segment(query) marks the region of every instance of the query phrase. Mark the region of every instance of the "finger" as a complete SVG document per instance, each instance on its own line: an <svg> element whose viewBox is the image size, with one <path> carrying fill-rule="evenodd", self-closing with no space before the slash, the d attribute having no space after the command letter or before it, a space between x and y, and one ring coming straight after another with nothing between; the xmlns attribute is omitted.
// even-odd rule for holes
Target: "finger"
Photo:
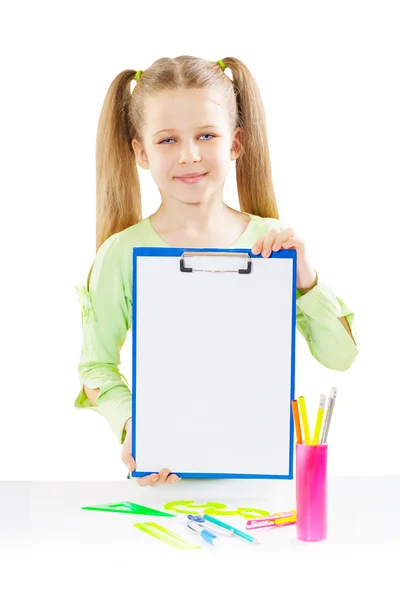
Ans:
<svg viewBox="0 0 400 600"><path fill-rule="evenodd" d="M278 232L277 230L271 230L271 231L265 234L264 234L257 239L252 248L252 253L255 254L260 254L263 248L263 245L266 240L270 240L274 238Z"/></svg>
<svg viewBox="0 0 400 600"><path fill-rule="evenodd" d="M304 242L298 238L294 237L290 237L283 245L284 248L294 248L300 250L304 248Z"/></svg>
<svg viewBox="0 0 400 600"><path fill-rule="evenodd" d="M297 245L296 238L292 237L291 237L282 244L282 247L286 249L292 248L296 248L296 243Z"/></svg>
<svg viewBox="0 0 400 600"><path fill-rule="evenodd" d="M154 486L158 480L159 478L159 474L155 473L150 475L142 477L137 479L137 484L140 486Z"/></svg>
<svg viewBox="0 0 400 600"><path fill-rule="evenodd" d="M256 255L258 255L261 251L264 239L266 235L267 234L263 235L257 239L252 248L252 253Z"/></svg>
<svg viewBox="0 0 400 600"><path fill-rule="evenodd" d="M283 245L286 241L294 236L294 230L290 228L287 228L280 232L276 237L274 242L272 246L272 250L274 251L278 251L279 249L283 247Z"/></svg>
<svg viewBox="0 0 400 600"><path fill-rule="evenodd" d="M264 258L267 258L271 254L272 246L279 232L275 229L273 229L264 237L261 253Z"/></svg>
<svg viewBox="0 0 400 600"><path fill-rule="evenodd" d="M170 470L165 468L166 469L161 469L161 471L159 473L159 478L153 485L153 486L157 486L165 483L169 474L170 474Z"/></svg>
<svg viewBox="0 0 400 600"><path fill-rule="evenodd" d="M176 483L176 482L181 480L182 479L175 474L170 474L172 475L169 475L166 481L167 484Z"/></svg>
<svg viewBox="0 0 400 600"><path fill-rule="evenodd" d="M136 468L136 463L132 456L123 454L122 457L122 459L128 470L129 474L131 474Z"/></svg>

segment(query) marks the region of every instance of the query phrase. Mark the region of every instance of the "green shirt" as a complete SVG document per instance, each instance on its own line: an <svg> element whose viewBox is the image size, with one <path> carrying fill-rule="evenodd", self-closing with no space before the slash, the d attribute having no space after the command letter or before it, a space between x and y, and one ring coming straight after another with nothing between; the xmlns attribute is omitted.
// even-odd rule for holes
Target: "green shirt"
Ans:
<svg viewBox="0 0 400 600"><path fill-rule="evenodd" d="M125 437L124 425L131 415L132 405L132 395L124 375L119 371L120 351L125 341L127 332L131 328L132 308L132 248L146 246L169 247L153 228L149 218L145 218L139 223L109 237L98 250L88 277L89 286L80 283L75 286L81 303L82 327L82 340L81 355L78 368L81 389L75 400L75 408L86 408L103 415L122 444ZM353 363L359 350L337 317L346 317L351 327L355 313L318 278L318 284L305 294L296 289L296 327L304 337L312 355L325 367L340 371L347 370ZM251 219L245 231L230 248L251 249L255 241L273 228L281 231L285 228L279 220L249 215ZM101 388L97 399L98 407L92 405L84 392L83 385L92 388Z"/></svg>

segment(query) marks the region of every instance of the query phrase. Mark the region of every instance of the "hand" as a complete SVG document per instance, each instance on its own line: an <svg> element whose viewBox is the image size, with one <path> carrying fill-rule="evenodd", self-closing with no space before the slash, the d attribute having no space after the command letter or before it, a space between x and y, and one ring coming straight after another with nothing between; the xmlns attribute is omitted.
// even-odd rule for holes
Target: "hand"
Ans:
<svg viewBox="0 0 400 600"><path fill-rule="evenodd" d="M170 484L179 481L181 478L174 474L170 475L169 476L170 470L166 469L162 469L158 474L153 474L136 479L139 486L150 486L154 487L164 483ZM129 470L131 472L136 469L136 463L131 454L132 444L132 420L131 418L125 423L126 436L123 443L121 456L122 460Z"/></svg>
<svg viewBox="0 0 400 600"><path fill-rule="evenodd" d="M295 249L297 254L297 270L296 274L297 288L302 291L308 291L314 287L317 283L317 274L315 270L308 261L303 240L295 236L295 231L289 227L280 232L274 229L263 235L254 243L252 250L253 254L262 254L263 258L268 258L272 251L277 251L281 249Z"/></svg>

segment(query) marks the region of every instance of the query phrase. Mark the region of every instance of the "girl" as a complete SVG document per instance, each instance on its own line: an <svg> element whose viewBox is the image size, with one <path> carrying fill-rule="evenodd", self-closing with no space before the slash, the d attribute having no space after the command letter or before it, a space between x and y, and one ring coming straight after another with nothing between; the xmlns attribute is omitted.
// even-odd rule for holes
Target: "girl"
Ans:
<svg viewBox="0 0 400 600"><path fill-rule="evenodd" d="M97 208L96 215L96 257L88 275L87 286L80 284L76 286L82 305L83 342L79 367L81 390L74 403L77 408L89 408L105 417L122 445L122 459L131 473L136 466L131 454L131 394L124 376L119 372L120 352L131 324L132 280L132 246L250 248L267 259L274 250L293 248L297 250L296 326L304 337L313 356L328 368L343 371L350 367L358 353L351 329L354 312L321 281L308 259L304 243L291 228L285 228L279 220L272 182L264 109L257 84L243 62L232 57L214 62L189 56L173 58L160 58L147 71L124 70L114 79L107 93L99 119L96 152ZM140 187L137 166L149 170L160 192L161 202L159 209L149 217L142 219ZM228 207L223 200L224 184L231 162L235 160L240 211ZM140 485L156 485L175 482L179 477L163 468L160 473L137 479ZM224 71L227 66L232 72L231 80Z"/></svg>

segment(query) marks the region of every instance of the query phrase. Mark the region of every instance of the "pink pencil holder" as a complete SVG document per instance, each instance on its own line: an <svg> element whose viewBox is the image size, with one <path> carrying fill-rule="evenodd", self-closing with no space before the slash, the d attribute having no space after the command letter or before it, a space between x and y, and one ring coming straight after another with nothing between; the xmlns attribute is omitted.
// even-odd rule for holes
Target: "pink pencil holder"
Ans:
<svg viewBox="0 0 400 600"><path fill-rule="evenodd" d="M296 517L297 539L304 541L320 541L326 539L327 531L327 444L316 445L296 444L296 509L297 513Z"/></svg>

